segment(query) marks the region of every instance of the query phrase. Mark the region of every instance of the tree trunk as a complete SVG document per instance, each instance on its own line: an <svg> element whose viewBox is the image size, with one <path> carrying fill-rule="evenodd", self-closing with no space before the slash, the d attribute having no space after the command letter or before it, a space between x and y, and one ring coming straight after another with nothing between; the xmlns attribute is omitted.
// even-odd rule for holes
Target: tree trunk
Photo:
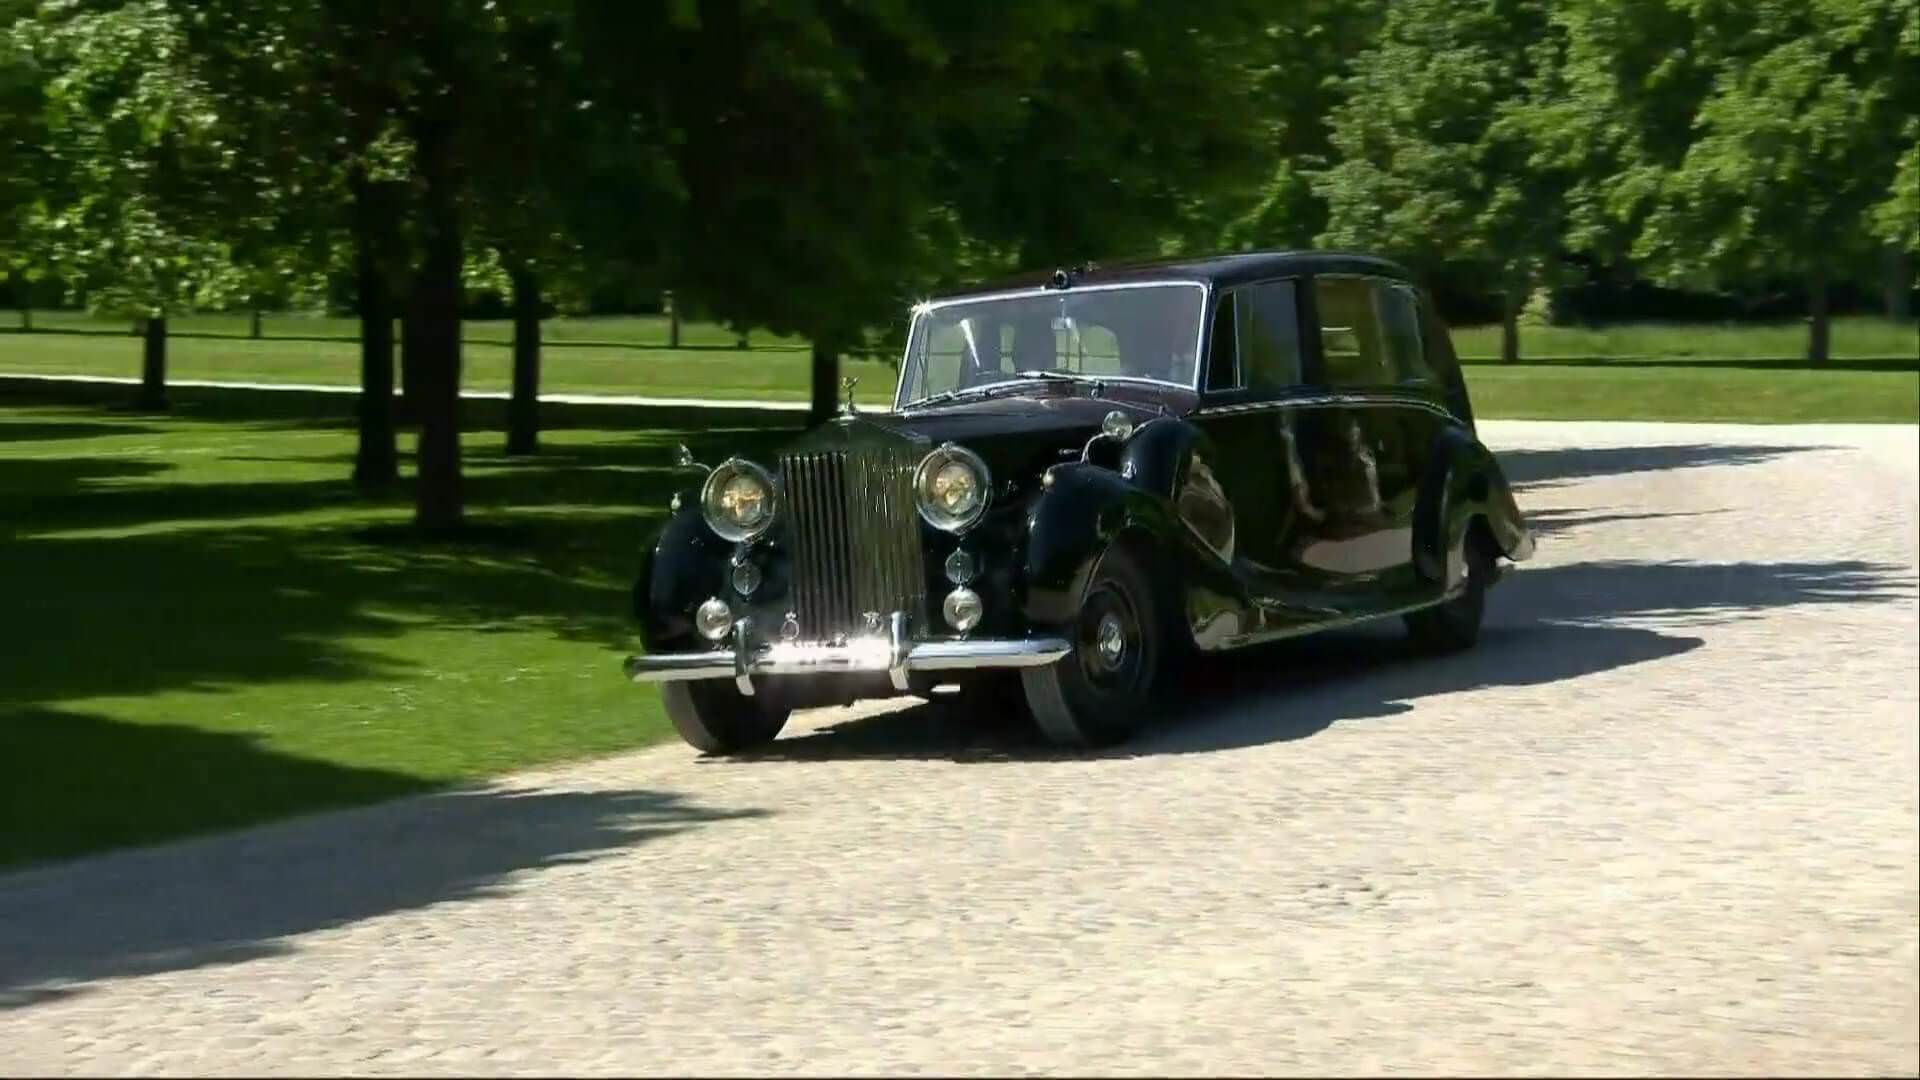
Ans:
<svg viewBox="0 0 1920 1080"><path fill-rule="evenodd" d="M1823 366L1828 363L1830 352L1830 321L1827 270L1822 266L1813 270L1808 280L1809 333L1807 358L1810 365Z"/></svg>
<svg viewBox="0 0 1920 1080"><path fill-rule="evenodd" d="M539 424L539 378L541 338L540 313L540 296L537 281L531 271L523 267L511 272L514 327L513 346L512 389L508 410L508 432L506 452L511 455L534 454L537 449Z"/></svg>
<svg viewBox="0 0 1920 1080"><path fill-rule="evenodd" d="M1905 320L1913 317L1912 294L1914 286L1914 268L1910 254L1898 246L1889 246L1886 252L1883 282L1885 311L1889 318Z"/></svg>
<svg viewBox="0 0 1920 1080"><path fill-rule="evenodd" d="M33 324L30 303L23 299L19 305L20 330L28 332L33 331Z"/></svg>
<svg viewBox="0 0 1920 1080"><path fill-rule="evenodd" d="M750 349L749 332L743 330L738 333L736 339L736 347L738 350L745 351Z"/></svg>
<svg viewBox="0 0 1920 1080"><path fill-rule="evenodd" d="M167 319L163 316L147 318L144 325L142 384L136 400L137 408L161 410L167 409L166 377Z"/></svg>
<svg viewBox="0 0 1920 1080"><path fill-rule="evenodd" d="M406 359L419 396L412 408L420 425L416 454L417 472L415 526L426 533L456 531L463 522L459 402L461 351L459 306L462 287L463 247L449 117L426 115L416 127L416 170L422 184L423 254L409 315L418 325L412 330L418 353Z"/></svg>
<svg viewBox="0 0 1920 1080"><path fill-rule="evenodd" d="M355 258L360 327L361 389L359 404L359 439L353 476L356 486L365 491L385 490L398 480L393 404L394 364L393 319L387 286L378 255L382 223L378 218L370 182L358 172L352 179Z"/></svg>
<svg viewBox="0 0 1920 1080"><path fill-rule="evenodd" d="M250 338L257 340L263 337L262 312L257 306L251 309L250 322Z"/></svg>
<svg viewBox="0 0 1920 1080"><path fill-rule="evenodd" d="M828 422L836 413L838 408L839 358L838 351L817 341L811 348L811 402L809 422L812 426Z"/></svg>
<svg viewBox="0 0 1920 1080"><path fill-rule="evenodd" d="M678 306L672 293L668 292L665 297L669 320L669 339L668 348L673 349L679 349L681 340L681 326Z"/></svg>
<svg viewBox="0 0 1920 1080"><path fill-rule="evenodd" d="M1501 361L1504 365L1517 363L1519 359L1519 339L1518 316L1520 308L1520 301L1516 291L1509 289L1502 292L1502 322Z"/></svg>

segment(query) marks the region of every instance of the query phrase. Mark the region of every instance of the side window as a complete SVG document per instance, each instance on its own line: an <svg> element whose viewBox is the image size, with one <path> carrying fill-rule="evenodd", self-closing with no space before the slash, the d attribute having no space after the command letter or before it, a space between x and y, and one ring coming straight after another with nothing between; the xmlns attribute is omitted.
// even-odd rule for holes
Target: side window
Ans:
<svg viewBox="0 0 1920 1080"><path fill-rule="evenodd" d="M1237 337L1240 345L1240 360L1248 388L1273 393L1300 384L1302 373L1295 281L1282 281L1260 284L1236 290Z"/></svg>
<svg viewBox="0 0 1920 1080"><path fill-rule="evenodd" d="M1235 314L1236 293L1226 293L1219 299L1211 329L1205 389L1209 391L1225 391L1235 389L1241 385L1239 372Z"/></svg>
<svg viewBox="0 0 1920 1080"><path fill-rule="evenodd" d="M1374 306L1375 283L1363 278L1334 276L1315 278L1315 295L1324 367L1324 382L1332 388L1351 388L1390 385L1398 380L1383 339L1381 323Z"/></svg>
<svg viewBox="0 0 1920 1080"><path fill-rule="evenodd" d="M1432 381L1432 374L1426 362L1418 298L1414 290L1405 285L1376 280L1374 284L1374 295L1382 330L1382 336L1396 382L1424 384Z"/></svg>

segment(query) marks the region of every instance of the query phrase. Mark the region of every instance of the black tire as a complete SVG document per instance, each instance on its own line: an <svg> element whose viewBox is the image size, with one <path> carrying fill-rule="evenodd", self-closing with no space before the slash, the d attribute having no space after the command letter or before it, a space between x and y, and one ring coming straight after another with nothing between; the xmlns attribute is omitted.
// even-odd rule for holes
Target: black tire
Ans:
<svg viewBox="0 0 1920 1080"><path fill-rule="evenodd" d="M765 745L778 736L790 714L790 710L771 706L755 697L744 696L729 682L717 680L667 681L660 690L669 720L686 743L707 754L729 754Z"/></svg>
<svg viewBox="0 0 1920 1080"><path fill-rule="evenodd" d="M1439 654L1461 651L1472 647L1476 643L1484 615L1486 592L1498 576L1497 548L1477 523L1469 529L1464 550L1467 577L1465 591L1442 604L1408 614L1404 620L1415 647L1421 652Z"/></svg>
<svg viewBox="0 0 1920 1080"><path fill-rule="evenodd" d="M1058 746L1107 747L1128 738L1148 716L1167 648L1168 635L1153 581L1139 556L1117 545L1103 556L1088 584L1075 621L1068 630L1076 648L1064 658L1048 666L1022 669L1021 677L1027 705L1043 735Z"/></svg>

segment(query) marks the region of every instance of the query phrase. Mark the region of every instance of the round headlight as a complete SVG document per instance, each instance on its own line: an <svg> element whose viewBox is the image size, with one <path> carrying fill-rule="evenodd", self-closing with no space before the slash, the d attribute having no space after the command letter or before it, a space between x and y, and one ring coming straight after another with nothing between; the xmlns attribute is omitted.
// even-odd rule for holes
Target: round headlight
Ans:
<svg viewBox="0 0 1920 1080"><path fill-rule="evenodd" d="M929 453L919 466L915 476L916 499L921 516L934 527L951 532L959 532L973 525L986 510L990 497L990 476L984 462L975 454L958 446L947 444Z"/></svg>
<svg viewBox="0 0 1920 1080"><path fill-rule="evenodd" d="M776 490L772 476L759 466L741 459L729 459L710 473L702 489L702 506L704 518L712 530L723 539L735 542L750 540L764 533L773 521L776 508Z"/></svg>

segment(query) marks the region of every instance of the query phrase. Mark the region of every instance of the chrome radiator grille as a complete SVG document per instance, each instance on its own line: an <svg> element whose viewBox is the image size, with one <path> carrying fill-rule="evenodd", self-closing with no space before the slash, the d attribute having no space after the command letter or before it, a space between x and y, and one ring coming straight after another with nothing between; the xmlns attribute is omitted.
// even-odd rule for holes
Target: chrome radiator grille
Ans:
<svg viewBox="0 0 1920 1080"><path fill-rule="evenodd" d="M918 517L912 494L912 474L918 460L906 450L827 451L783 456L779 464L786 506L792 520L794 601L802 638L815 641L871 631L865 615L876 612L882 619L895 610L908 610L910 621L918 616L925 592Z"/></svg>

